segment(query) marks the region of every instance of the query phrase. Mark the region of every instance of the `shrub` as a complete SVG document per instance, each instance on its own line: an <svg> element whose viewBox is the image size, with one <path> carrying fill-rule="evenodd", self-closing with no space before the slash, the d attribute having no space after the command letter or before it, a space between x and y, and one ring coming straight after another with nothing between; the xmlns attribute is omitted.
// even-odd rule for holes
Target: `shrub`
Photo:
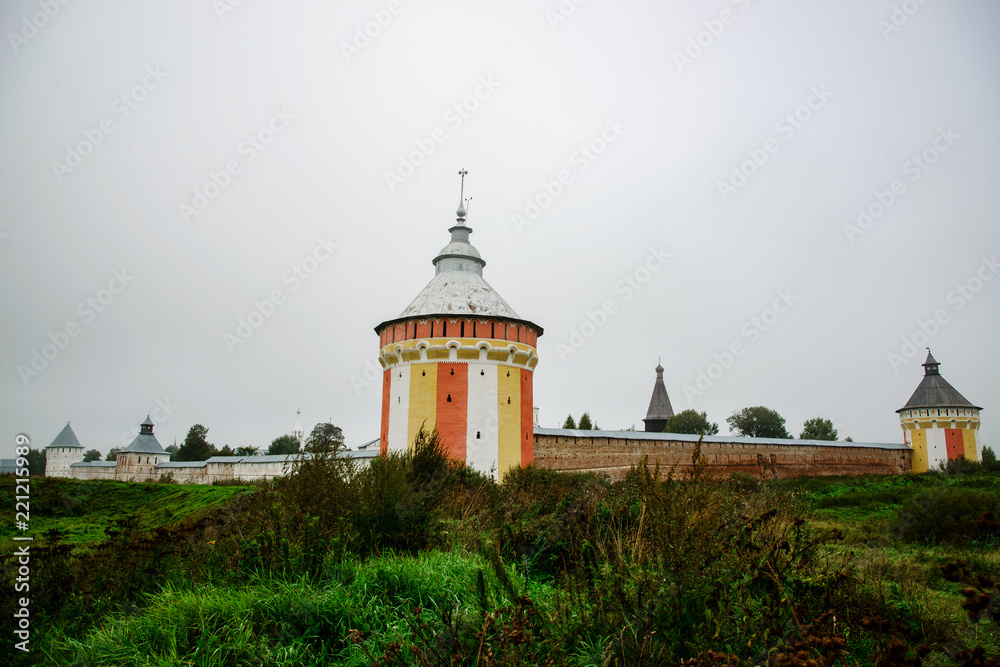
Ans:
<svg viewBox="0 0 1000 667"><path fill-rule="evenodd" d="M891 530L892 535L904 541L915 542L965 544L982 536L982 532L976 525L976 521L987 511L995 512L1000 508L996 495L966 488L934 487L920 490L901 506Z"/></svg>

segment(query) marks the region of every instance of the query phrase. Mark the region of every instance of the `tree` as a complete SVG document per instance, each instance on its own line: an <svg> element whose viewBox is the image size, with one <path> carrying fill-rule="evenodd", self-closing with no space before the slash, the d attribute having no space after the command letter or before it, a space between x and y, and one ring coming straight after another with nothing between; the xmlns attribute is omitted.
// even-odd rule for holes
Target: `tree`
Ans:
<svg viewBox="0 0 1000 667"><path fill-rule="evenodd" d="M176 461L203 461L211 457L214 451L214 447L206 439L208 429L202 425L196 424L190 428L181 447L173 458Z"/></svg>
<svg viewBox="0 0 1000 667"><path fill-rule="evenodd" d="M664 432L669 433L700 435L717 435L719 431L718 423L709 422L706 412L698 412L692 409L687 409L669 418L666 422Z"/></svg>
<svg viewBox="0 0 1000 667"><path fill-rule="evenodd" d="M987 446L983 448L982 455L982 468L988 472L996 472L1000 471L1000 465L997 460L997 455L991 447Z"/></svg>
<svg viewBox="0 0 1000 667"><path fill-rule="evenodd" d="M224 456L235 456L236 452L227 444L220 450L213 452L213 455Z"/></svg>
<svg viewBox="0 0 1000 667"><path fill-rule="evenodd" d="M817 416L816 418L808 419L804 422L803 429L800 435L801 439L830 441L834 441L838 439L838 432L834 427L832 421Z"/></svg>
<svg viewBox="0 0 1000 667"><path fill-rule="evenodd" d="M171 454L175 454L179 451L179 447L175 444L172 444L163 449L167 452Z"/></svg>
<svg viewBox="0 0 1000 667"><path fill-rule="evenodd" d="M84 462L100 461L102 456L99 450L94 449L90 449L84 454L83 461Z"/></svg>
<svg viewBox="0 0 1000 667"><path fill-rule="evenodd" d="M330 423L318 423L314 428L306 440L302 451L312 453L322 453L335 452L344 448L345 443L341 429Z"/></svg>
<svg viewBox="0 0 1000 667"><path fill-rule="evenodd" d="M240 446L236 448L235 453L238 456L254 456L258 455L259 451L259 447L253 446Z"/></svg>
<svg viewBox="0 0 1000 667"><path fill-rule="evenodd" d="M567 418L562 428L565 429L576 429L577 427L576 423L571 414L566 417Z"/></svg>
<svg viewBox="0 0 1000 667"><path fill-rule="evenodd" d="M106 456L105 461L116 461L117 453L121 452L121 448L111 448Z"/></svg>
<svg viewBox="0 0 1000 667"><path fill-rule="evenodd" d="M791 438L785 427L785 419L777 412L762 406L755 406L736 411L726 420L732 430L739 436L767 438L778 438L787 439Z"/></svg>
<svg viewBox="0 0 1000 667"><path fill-rule="evenodd" d="M299 453L300 449L300 444L298 439L292 435L283 435L274 439L267 450L267 455L286 455Z"/></svg>
<svg viewBox="0 0 1000 667"><path fill-rule="evenodd" d="M25 457L29 471L29 475L41 476L45 476L46 456L44 450L30 448Z"/></svg>
<svg viewBox="0 0 1000 667"><path fill-rule="evenodd" d="M584 412L579 421L578 426L579 430L593 430L594 428L590 417L588 412Z"/></svg>

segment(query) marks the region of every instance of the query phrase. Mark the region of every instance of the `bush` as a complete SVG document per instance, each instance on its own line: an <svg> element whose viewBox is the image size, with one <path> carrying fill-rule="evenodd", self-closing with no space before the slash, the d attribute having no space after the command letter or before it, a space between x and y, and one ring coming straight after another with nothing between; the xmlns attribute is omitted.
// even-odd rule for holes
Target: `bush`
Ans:
<svg viewBox="0 0 1000 667"><path fill-rule="evenodd" d="M976 525L976 521L986 512L1000 509L996 495L971 489L943 487L921 489L900 507L896 520L891 528L891 534L906 542L966 544L984 535Z"/></svg>

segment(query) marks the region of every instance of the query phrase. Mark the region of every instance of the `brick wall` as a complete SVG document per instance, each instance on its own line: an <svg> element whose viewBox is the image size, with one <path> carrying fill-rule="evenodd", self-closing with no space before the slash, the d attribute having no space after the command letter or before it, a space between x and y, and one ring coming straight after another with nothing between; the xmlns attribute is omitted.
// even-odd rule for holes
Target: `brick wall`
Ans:
<svg viewBox="0 0 1000 667"><path fill-rule="evenodd" d="M724 476L734 472L743 472L761 479L773 479L806 476L908 474L911 470L911 450L904 445L853 443L819 444L815 441L759 439L713 436L702 442L702 453L713 471ZM584 432L556 429L535 429L534 465L556 470L597 472L607 474L614 480L622 479L631 467L648 455L650 465L658 463L665 471L676 464L678 473L689 470L697 437L666 434L661 438L653 434L630 432L596 432L586 436Z"/></svg>

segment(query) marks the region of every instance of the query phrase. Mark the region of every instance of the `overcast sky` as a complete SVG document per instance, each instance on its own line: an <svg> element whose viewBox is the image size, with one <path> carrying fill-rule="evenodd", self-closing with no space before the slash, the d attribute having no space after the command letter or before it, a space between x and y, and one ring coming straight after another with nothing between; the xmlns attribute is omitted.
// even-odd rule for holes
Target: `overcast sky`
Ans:
<svg viewBox="0 0 1000 667"><path fill-rule="evenodd" d="M796 436L807 418L824 415L855 441L901 442L897 414L919 382L928 344L954 387L983 410L983 442L997 448L1000 396L1000 265L1000 5L992 0L842 0L823 2L716 0L710 2L373 0L364 2L164 1L131 2L4 1L0 53L0 336L0 456L11 457L17 432L45 448L68 420L86 448L122 447L149 413L164 447L200 422L215 445L261 445L292 429L298 405L306 429L331 418L352 447L379 436L380 402L375 325L398 315L433 276L432 259L446 243L459 198L458 169L466 168L473 242L487 261L484 276L521 317L544 327L534 385L542 426L555 427L587 410L603 429L641 428L660 357L674 410L703 409L727 433L726 416L749 405L779 410Z"/></svg>

